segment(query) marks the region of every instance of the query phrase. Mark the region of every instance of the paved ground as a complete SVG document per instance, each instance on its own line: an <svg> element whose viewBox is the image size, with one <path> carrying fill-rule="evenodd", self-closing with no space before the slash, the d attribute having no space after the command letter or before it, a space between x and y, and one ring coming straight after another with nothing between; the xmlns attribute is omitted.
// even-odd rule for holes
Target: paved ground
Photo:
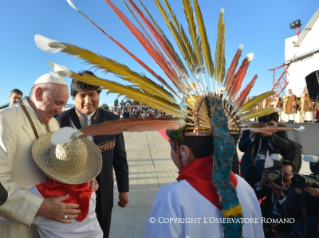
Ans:
<svg viewBox="0 0 319 238"><path fill-rule="evenodd" d="M128 157L130 186L129 199L130 201L126 208L121 208L117 206L118 196L117 187L114 188L114 204L110 237L113 238L142 238L144 233L144 229L149 211L153 200L157 192L162 186L175 180L177 176L177 170L170 158L170 147L167 141L157 132L144 132L142 133L126 133L124 134L127 153ZM304 162L302 165L301 174L309 174L310 172L308 163ZM243 154L238 149L239 157Z"/></svg>
<svg viewBox="0 0 319 238"><path fill-rule="evenodd" d="M129 199L129 203L126 208L121 208L117 206L118 196L117 188L115 185L114 196L115 196L110 237L115 238L139 238L143 237L146 220L154 198L157 192L162 186L175 180L177 176L177 170L170 158L170 147L167 141L157 132L145 132L141 133L125 133L125 142L128 158L130 186Z"/></svg>

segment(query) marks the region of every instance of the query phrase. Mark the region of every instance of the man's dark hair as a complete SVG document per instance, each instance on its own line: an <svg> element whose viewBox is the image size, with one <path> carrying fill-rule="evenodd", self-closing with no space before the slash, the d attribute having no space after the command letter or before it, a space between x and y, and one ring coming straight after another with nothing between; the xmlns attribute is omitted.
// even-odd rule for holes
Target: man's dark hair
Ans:
<svg viewBox="0 0 319 238"><path fill-rule="evenodd" d="M292 161L287 160L283 160L282 165L290 165L292 168L292 172L293 174L297 173L294 165L292 162Z"/></svg>
<svg viewBox="0 0 319 238"><path fill-rule="evenodd" d="M72 79L71 87L70 92L71 90L71 95L73 98L74 99L77 94L78 93L82 92L85 89L94 90L98 92L96 93L100 94L101 91L99 86L96 86L88 84ZM87 74L94 76L96 75L92 72L87 70L77 73L80 75Z"/></svg>
<svg viewBox="0 0 319 238"><path fill-rule="evenodd" d="M261 124L265 124L268 120L269 115L265 115L267 116L258 117L258 122Z"/></svg>
<svg viewBox="0 0 319 238"><path fill-rule="evenodd" d="M22 95L23 97L23 92L21 90L17 89L13 89L11 92L11 94L16 93L14 94Z"/></svg>
<svg viewBox="0 0 319 238"><path fill-rule="evenodd" d="M278 112L273 112L275 113L271 113L268 118L268 121L273 120L277 122L277 124L279 120L279 116Z"/></svg>
<svg viewBox="0 0 319 238"><path fill-rule="evenodd" d="M199 158L211 156L213 155L214 151L213 139L212 136L191 136L189 137L185 137L185 140L183 141L178 141L178 145L181 146L181 145L185 145L190 148L193 153L193 154L196 159ZM171 137L169 137L172 143L176 151L175 139Z"/></svg>
<svg viewBox="0 0 319 238"><path fill-rule="evenodd" d="M279 114L276 112L272 113L271 114L260 117L258 117L258 121L260 124L264 124L268 121L273 120L277 122L278 124L279 118Z"/></svg>

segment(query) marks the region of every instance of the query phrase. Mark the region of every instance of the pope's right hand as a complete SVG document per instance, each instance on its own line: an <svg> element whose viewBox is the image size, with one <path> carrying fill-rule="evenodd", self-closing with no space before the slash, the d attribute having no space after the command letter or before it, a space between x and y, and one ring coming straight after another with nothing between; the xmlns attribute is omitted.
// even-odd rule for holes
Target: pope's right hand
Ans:
<svg viewBox="0 0 319 238"><path fill-rule="evenodd" d="M63 203L63 201L70 195L66 195L64 196L52 198L48 198L44 199L36 215L45 217L48 219L57 221L63 223L72 223L73 219L77 218L79 213L81 213L81 211L77 208L79 208L79 204Z"/></svg>

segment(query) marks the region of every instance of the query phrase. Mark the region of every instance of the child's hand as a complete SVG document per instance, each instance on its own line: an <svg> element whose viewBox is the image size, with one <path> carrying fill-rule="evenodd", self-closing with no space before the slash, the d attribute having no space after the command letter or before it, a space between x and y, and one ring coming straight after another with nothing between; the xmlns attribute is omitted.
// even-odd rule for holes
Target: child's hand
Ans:
<svg viewBox="0 0 319 238"><path fill-rule="evenodd" d="M99 185L96 179L95 178L91 180L90 183L90 187L91 187L93 192L96 192L98 190L99 186Z"/></svg>

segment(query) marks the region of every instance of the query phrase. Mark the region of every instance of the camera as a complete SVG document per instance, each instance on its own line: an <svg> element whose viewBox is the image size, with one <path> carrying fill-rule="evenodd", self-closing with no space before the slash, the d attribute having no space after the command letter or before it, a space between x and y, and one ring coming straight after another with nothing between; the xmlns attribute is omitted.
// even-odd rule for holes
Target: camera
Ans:
<svg viewBox="0 0 319 238"><path fill-rule="evenodd" d="M308 187L317 188L316 182L319 182L319 158L318 156L310 155L305 155L303 159L305 161L309 162L310 164L310 170L311 170L313 174L309 175L295 175L292 179L292 185L296 188L303 188Z"/></svg>
<svg viewBox="0 0 319 238"><path fill-rule="evenodd" d="M271 158L274 162L274 167L273 169L269 171L268 176L268 180L266 183L268 186L269 182L269 181L273 181L276 185L281 186L284 179L284 176L282 172L281 171L283 158L282 155L273 153L275 154L271 154Z"/></svg>

